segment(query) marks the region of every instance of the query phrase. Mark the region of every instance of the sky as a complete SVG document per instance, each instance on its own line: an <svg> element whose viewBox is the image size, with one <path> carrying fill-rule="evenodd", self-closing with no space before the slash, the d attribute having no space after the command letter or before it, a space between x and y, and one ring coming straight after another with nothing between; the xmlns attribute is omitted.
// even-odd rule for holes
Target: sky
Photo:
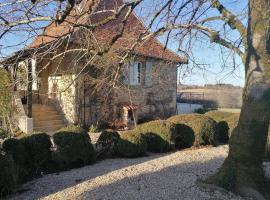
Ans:
<svg viewBox="0 0 270 200"><path fill-rule="evenodd" d="M244 66L240 63L242 63L240 58L236 56L234 61L231 57L224 56L224 50L218 45L211 44L208 39L202 39L194 42L192 46L192 61L190 60L188 65L182 65L179 69L178 75L179 79L179 83L193 85L216 84L218 83L231 84L239 86L244 86ZM0 50L2 55L8 55L22 47L31 42L32 41L23 41L26 37L25 33L16 32L16 34L11 34L4 38L0 41ZM235 13L240 13L247 4L246 0L241 1L229 0L223 0L222 2L231 10ZM153 10L153 5L150 0L146 0L136 12L139 17L146 23L146 18L144 14L146 8L147 13L151 7ZM168 48L177 51L178 47L178 42L173 40L168 43ZM1 47L21 43L22 41L22 44L13 48L5 49L3 50ZM193 61L199 64L199 66L204 69L199 69L198 67L194 67ZM159 40L164 44L164 38L160 36ZM210 14L214 16L219 14L212 11ZM236 64L236 68L234 69L233 60ZM164 2L161 0L156 0L155 3L159 2L157 1ZM216 26L217 29L222 28L217 26ZM234 32L232 35L234 37ZM226 61L224 65L224 60ZM235 37L237 37L236 33Z"/></svg>
<svg viewBox="0 0 270 200"><path fill-rule="evenodd" d="M243 86L245 81L244 72L244 67L240 57L235 55L234 57L228 55L228 51L218 45L210 43L209 38L202 38L204 39L195 40L192 44L192 55L188 65L184 65L179 68L179 82L183 84L195 85L216 84L222 83L227 84L232 84L238 86ZM222 3L230 10L234 13L238 14L242 13L241 18L244 24L245 22L245 15L243 18L243 10L246 10L247 6L247 0L221 0ZM141 16L146 22L148 15L144 16L144 12L149 12L149 8L155 10L156 4L150 1L145 1L145 2L142 6L142 8L137 11L137 15ZM177 51L178 47L178 41L173 40L168 44L168 48ZM207 16L218 16L219 14L215 9L207 11ZM232 38L238 38L239 36L238 32L233 31L227 34ZM223 26L214 24L213 28L217 30L222 30ZM157 4L165 1L160 0L156 0L153 2L158 2ZM164 43L165 39L160 37L160 41ZM200 65L198 67L194 66L193 62ZM179 1L181 4L181 0Z"/></svg>

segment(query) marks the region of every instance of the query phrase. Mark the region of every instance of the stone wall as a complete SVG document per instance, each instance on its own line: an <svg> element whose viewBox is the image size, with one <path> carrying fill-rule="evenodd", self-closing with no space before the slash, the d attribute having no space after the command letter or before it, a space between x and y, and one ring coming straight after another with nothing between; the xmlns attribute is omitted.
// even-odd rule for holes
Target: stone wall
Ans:
<svg viewBox="0 0 270 200"><path fill-rule="evenodd" d="M172 115L176 114L176 92L177 76L177 72L176 65L174 64L163 62L159 60L152 60L153 64L152 83L151 85L145 85L145 60L140 60L142 63L142 75L141 77L142 81L140 85L132 86L127 87L127 86L120 87L114 90L114 101L116 106L118 102L129 102L140 106L137 112L139 120L145 118L165 118Z"/></svg>
<svg viewBox="0 0 270 200"><path fill-rule="evenodd" d="M153 63L152 78L151 85L145 83L146 59L141 58L137 59L142 63L141 74L141 85L132 86L120 84L113 88L107 88L102 91L94 94L91 88L87 93L83 93L84 90L82 84L78 89L78 101L77 105L80 105L77 113L81 122L88 124L95 124L99 121L108 122L113 122L122 118L124 110L123 105L129 104L138 106L136 113L139 121L151 119L165 118L170 116L176 114L176 95L177 73L177 68L175 64L153 59L151 60Z"/></svg>
<svg viewBox="0 0 270 200"><path fill-rule="evenodd" d="M122 118L124 110L123 104L133 104L138 106L136 113L139 121L141 120L163 118L176 114L176 98L177 68L175 64L155 59L147 60L153 63L151 79L151 84L146 83L146 59L141 57L136 59L137 61L141 62L141 81L140 85L132 86L126 85L122 83L117 84L114 88L105 85L103 89L97 91L90 85L93 84L82 76L72 84L71 89L60 95L53 98L49 82L49 77L58 76L62 76L65 74L74 74L80 69L80 65L71 61L70 57L61 61L56 61L52 63L44 70L39 75L41 82L40 94L43 104L52 104L61 112L65 115L68 123L96 124L105 122L110 123ZM46 60L38 64L40 68L46 64ZM63 89L63 82L61 77L59 89Z"/></svg>

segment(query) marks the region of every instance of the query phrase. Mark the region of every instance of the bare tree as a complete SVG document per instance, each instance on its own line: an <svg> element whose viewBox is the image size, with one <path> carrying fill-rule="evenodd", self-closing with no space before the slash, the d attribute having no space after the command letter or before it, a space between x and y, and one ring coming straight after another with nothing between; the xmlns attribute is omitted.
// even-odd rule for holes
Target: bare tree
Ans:
<svg viewBox="0 0 270 200"><path fill-rule="evenodd" d="M269 123L270 94L269 75L269 29L269 18L270 2L265 0L251 0L248 2L247 11L242 15L247 18L241 18L241 15L234 14L223 5L220 0L202 1L168 1L162 5L164 5L162 12L155 12L154 18L158 15L157 19L159 26L154 32L157 34L167 34L167 41L174 37L181 43L185 38L189 38L187 45L192 45L192 40L198 40L207 39L230 50L234 54L238 55L242 60L245 67L245 74L246 78L243 96L243 104L237 128L233 131L233 135L230 141L230 149L228 157L217 174L207 180L208 183L212 183L222 187L236 192L246 196L251 196L257 199L263 198L261 194L265 194L265 198L269 198L267 193L269 190L262 164L267 138ZM228 34L229 29L239 32L232 35ZM218 11L218 15L211 15L212 10Z"/></svg>

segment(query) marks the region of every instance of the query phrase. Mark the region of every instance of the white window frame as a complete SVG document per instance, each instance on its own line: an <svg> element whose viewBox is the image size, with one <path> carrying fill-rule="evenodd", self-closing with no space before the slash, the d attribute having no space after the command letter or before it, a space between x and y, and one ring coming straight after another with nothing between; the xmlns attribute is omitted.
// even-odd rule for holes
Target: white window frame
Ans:
<svg viewBox="0 0 270 200"><path fill-rule="evenodd" d="M123 84L130 85L130 86L134 86L141 85L142 81L142 63L137 61L133 61L123 65L122 70L122 80Z"/></svg>

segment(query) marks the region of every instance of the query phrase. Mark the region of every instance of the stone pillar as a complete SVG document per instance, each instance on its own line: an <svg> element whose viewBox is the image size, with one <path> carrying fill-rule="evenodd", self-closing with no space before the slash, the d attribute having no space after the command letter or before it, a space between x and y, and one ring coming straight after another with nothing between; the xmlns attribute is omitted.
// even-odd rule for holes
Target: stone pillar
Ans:
<svg viewBox="0 0 270 200"><path fill-rule="evenodd" d="M27 76L28 74L27 79L27 112L28 110L27 114L29 118L32 118L32 87L33 83L32 70L32 62L30 58L27 63Z"/></svg>

